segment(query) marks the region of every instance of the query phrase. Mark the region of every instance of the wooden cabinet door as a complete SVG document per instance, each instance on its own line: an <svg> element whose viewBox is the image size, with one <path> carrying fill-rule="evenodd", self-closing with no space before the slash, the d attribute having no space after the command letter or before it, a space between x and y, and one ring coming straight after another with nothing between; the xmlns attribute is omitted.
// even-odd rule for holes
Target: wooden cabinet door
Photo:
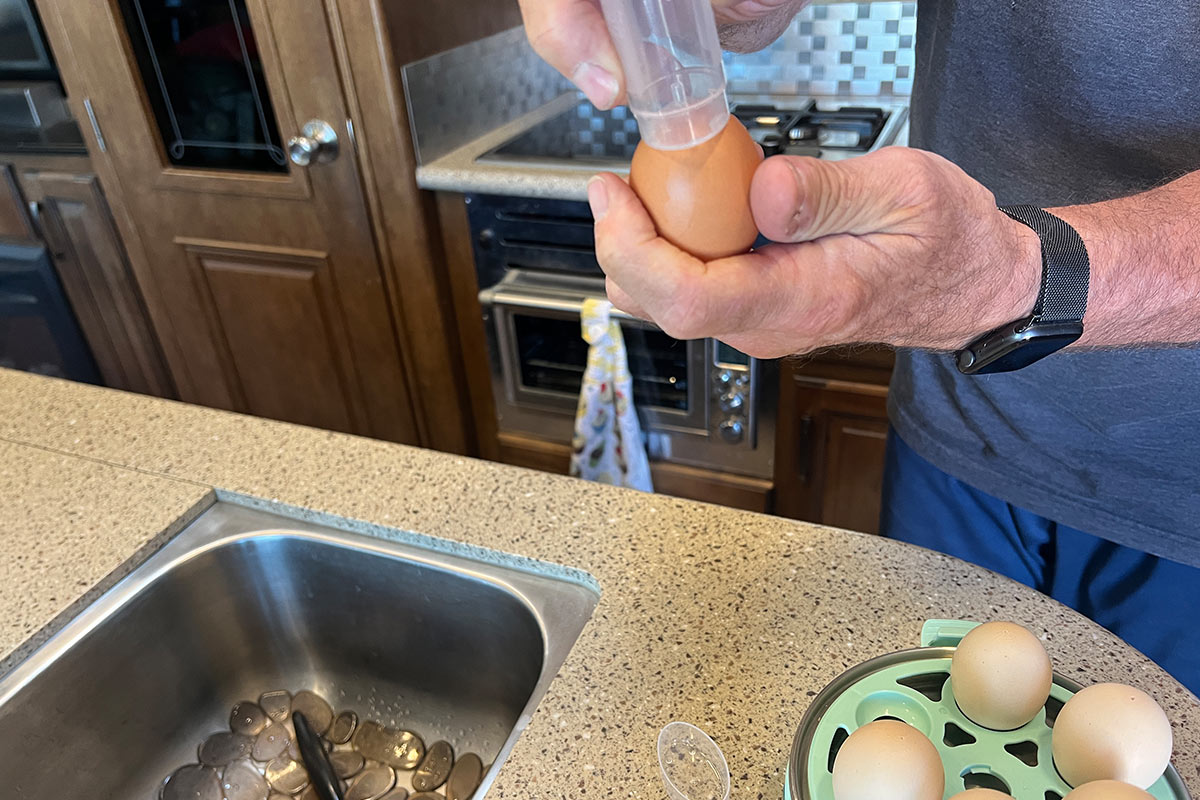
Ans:
<svg viewBox="0 0 1200 800"><path fill-rule="evenodd" d="M418 437L407 377L390 311L363 191L331 25L337 25L336 3L327 0L40 0L49 35L77 110L97 123L86 135L106 191L129 239L130 256L182 400L317 426L413 443ZM311 120L324 121L338 146L303 167L289 161L288 143Z"/></svg>
<svg viewBox="0 0 1200 800"><path fill-rule="evenodd" d="M885 460L888 425L886 417L869 417L830 411L825 418L825 461L822 477L824 484L822 491L821 522L832 526L877 534L881 507L881 490Z"/></svg>
<svg viewBox="0 0 1200 800"><path fill-rule="evenodd" d="M864 532L877 533L881 502L881 490L888 425L886 407L886 386L814 379L785 372L782 376L776 450L776 512L782 515Z"/></svg>
<svg viewBox="0 0 1200 800"><path fill-rule="evenodd" d="M21 194L18 188L13 167L8 164L0 163L0 238L15 239L31 239L35 236L28 217Z"/></svg>
<svg viewBox="0 0 1200 800"><path fill-rule="evenodd" d="M137 287L95 175L31 168L19 169L19 181L50 250L65 291L107 386L159 396L175 395Z"/></svg>

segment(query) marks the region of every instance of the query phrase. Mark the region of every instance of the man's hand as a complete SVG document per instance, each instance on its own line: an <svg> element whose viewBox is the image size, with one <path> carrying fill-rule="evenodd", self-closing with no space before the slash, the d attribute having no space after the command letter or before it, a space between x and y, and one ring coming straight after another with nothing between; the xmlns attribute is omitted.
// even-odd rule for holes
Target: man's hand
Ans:
<svg viewBox="0 0 1200 800"><path fill-rule="evenodd" d="M625 81L620 62L603 17L599 0L519 0L527 37L536 52L584 92L597 108L608 109L625 101ZM719 24L723 48L743 52L761 49L780 35L792 18L810 0L711 0Z"/></svg>
<svg viewBox="0 0 1200 800"><path fill-rule="evenodd" d="M751 206L760 231L776 243L749 254L703 263L658 237L652 222L633 191L617 175L601 174L590 181L587 191L596 221L596 254L608 278L608 296L618 308L653 321L677 339L715 337L755 357L776 357L843 343L870 342L944 349L958 348L979 335L1031 312L1041 278L1040 246L1036 233L998 211L992 193L947 160L920 150L887 148L868 155L837 162L782 156L768 158L758 169L751 187Z"/></svg>

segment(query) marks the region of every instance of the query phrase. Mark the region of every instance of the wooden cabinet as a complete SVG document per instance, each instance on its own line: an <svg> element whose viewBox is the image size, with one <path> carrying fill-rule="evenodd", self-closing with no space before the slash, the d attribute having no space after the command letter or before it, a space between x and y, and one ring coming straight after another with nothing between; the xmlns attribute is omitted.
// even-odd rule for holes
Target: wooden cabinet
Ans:
<svg viewBox="0 0 1200 800"><path fill-rule="evenodd" d="M36 224L49 249L65 291L107 386L160 396L174 396L174 390L127 259L96 176L88 172L69 171L54 167L28 166L19 170L19 182Z"/></svg>
<svg viewBox="0 0 1200 800"><path fill-rule="evenodd" d="M64 291L106 386L172 398L174 390L139 290L101 188L86 156L0 155L0 235L16 234L46 243Z"/></svg>
<svg viewBox="0 0 1200 800"><path fill-rule="evenodd" d="M28 239L36 237L32 227L17 184L15 172L11 164L0 163L0 234L0 238L15 239ZM1 163L4 156L0 155Z"/></svg>
<svg viewBox="0 0 1200 800"><path fill-rule="evenodd" d="M888 423L886 405L888 376L891 368L891 354L884 351L872 351L849 356L825 354L806 361L785 361L782 366L776 453L776 514L864 532L877 533Z"/></svg>
<svg viewBox="0 0 1200 800"><path fill-rule="evenodd" d="M379 252L365 199L348 98L336 45L338 31L325 3L247 0L245 16L233 6L213 6L211 16L198 17L169 4L156 6L152 19L133 16L124 3L80 4L63 0L38 3L72 99L88 98L104 143L90 130L88 142L106 189L123 212L123 236L174 382L183 401L414 444L422 441L414 406L411 363L397 336ZM316 156L288 160L289 137L328 141ZM234 61L205 58L203 47L214 41L234 54Z"/></svg>
<svg viewBox="0 0 1200 800"><path fill-rule="evenodd" d="M770 481L672 463L651 462L651 477L656 493L701 501L758 512L771 512L773 487ZM502 432L497 435L498 448L497 460L517 466L565 475L569 469L571 453L569 445L517 434Z"/></svg>

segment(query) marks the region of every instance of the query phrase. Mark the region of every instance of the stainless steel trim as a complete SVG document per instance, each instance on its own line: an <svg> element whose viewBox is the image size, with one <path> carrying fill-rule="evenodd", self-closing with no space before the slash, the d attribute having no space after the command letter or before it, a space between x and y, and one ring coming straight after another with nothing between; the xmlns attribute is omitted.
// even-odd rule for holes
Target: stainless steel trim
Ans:
<svg viewBox="0 0 1200 800"><path fill-rule="evenodd" d="M510 269L501 283L479 292L481 306L491 310L491 332L495 337L501 364L499 379L504 398L513 408L531 407L556 412L573 421L578 405L579 397L523 386L514 317L522 315L567 320L578 320L584 303L588 298L605 298L603 279L561 275L552 280L542 280L519 269ZM712 343L708 340L685 341L688 381L687 410L641 405L638 409L653 429L700 435L708 435L708 366L712 359ZM649 330L660 330L652 323L615 310L613 316L620 320L624 328L637 327Z"/></svg>
<svg viewBox="0 0 1200 800"><path fill-rule="evenodd" d="M91 125L99 150L103 153L107 153L107 146L91 102L90 98L84 98L83 105Z"/></svg>
<svg viewBox="0 0 1200 800"><path fill-rule="evenodd" d="M576 300L535 295L507 289L502 284L478 292L480 304L492 306L504 306L518 309L552 311L575 315L582 314L584 299ZM646 322L614 307L609 314L612 318L629 321Z"/></svg>

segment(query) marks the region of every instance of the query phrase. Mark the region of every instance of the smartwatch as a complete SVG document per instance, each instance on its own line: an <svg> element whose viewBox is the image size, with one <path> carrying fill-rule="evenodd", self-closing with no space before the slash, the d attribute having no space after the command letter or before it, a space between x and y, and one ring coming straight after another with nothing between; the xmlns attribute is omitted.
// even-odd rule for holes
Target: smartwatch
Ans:
<svg viewBox="0 0 1200 800"><path fill-rule="evenodd" d="M1006 324L978 338L957 353L957 366L960 372L971 375L1013 371L1030 365L1078 340L1082 335L1089 287L1090 265L1087 250L1079 234L1066 222L1044 210L1031 205L1015 205L998 209L1011 218L1028 226L1038 234L1041 245L1043 272L1038 296L1031 315Z"/></svg>

